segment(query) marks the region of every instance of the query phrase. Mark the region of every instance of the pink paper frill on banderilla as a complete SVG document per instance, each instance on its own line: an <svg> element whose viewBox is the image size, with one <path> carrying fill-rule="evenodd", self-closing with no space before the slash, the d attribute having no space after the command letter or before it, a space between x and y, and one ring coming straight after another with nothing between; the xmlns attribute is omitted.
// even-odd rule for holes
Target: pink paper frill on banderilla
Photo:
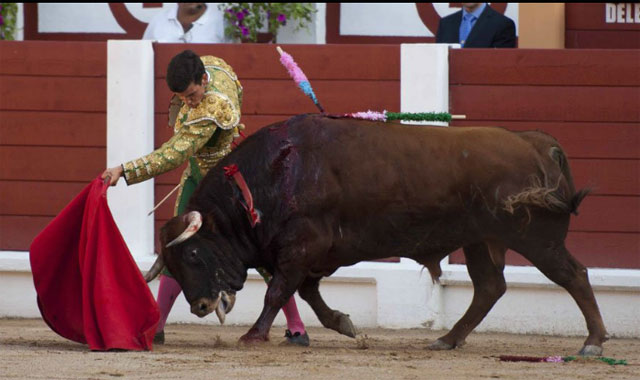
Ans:
<svg viewBox="0 0 640 380"><path fill-rule="evenodd" d="M306 76L299 67L291 55L283 51L282 50L280 57L280 61L287 70L289 74L294 80L296 84L300 85L300 83L308 80Z"/></svg>
<svg viewBox="0 0 640 380"><path fill-rule="evenodd" d="M347 114L346 116L352 118L368 120L377 121L386 121L387 117L386 116L386 111L382 112L378 112L369 110L365 112L359 112Z"/></svg>

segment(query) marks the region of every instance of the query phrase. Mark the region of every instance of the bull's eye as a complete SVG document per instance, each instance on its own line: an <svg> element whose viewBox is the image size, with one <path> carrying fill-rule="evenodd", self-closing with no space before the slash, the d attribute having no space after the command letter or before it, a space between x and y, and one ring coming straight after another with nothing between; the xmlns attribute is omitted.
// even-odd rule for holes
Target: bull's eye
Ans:
<svg viewBox="0 0 640 380"><path fill-rule="evenodd" d="M197 262L198 258L198 251L197 249L193 249L189 251L188 250L187 256L188 260L192 262Z"/></svg>

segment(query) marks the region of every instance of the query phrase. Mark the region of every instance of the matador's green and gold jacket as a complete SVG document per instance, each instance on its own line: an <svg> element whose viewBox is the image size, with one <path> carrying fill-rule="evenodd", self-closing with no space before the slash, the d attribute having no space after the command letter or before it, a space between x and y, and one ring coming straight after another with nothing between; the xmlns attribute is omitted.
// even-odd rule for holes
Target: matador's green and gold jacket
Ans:
<svg viewBox="0 0 640 380"><path fill-rule="evenodd" d="M241 114L242 87L232 68L221 59L213 56L202 56L202 61L209 79L205 89L205 96L198 106L193 109L184 104L179 109L174 126L174 136L159 148L147 155L123 164L124 176L128 185L138 183L172 170L189 160L189 164L181 177L180 188L174 213L178 215L180 203L185 204L188 197L185 190L185 183L193 172L199 171L200 176L204 176L214 165L230 152L233 139L238 136L238 129L244 128L239 122ZM197 171L191 167L197 164Z"/></svg>

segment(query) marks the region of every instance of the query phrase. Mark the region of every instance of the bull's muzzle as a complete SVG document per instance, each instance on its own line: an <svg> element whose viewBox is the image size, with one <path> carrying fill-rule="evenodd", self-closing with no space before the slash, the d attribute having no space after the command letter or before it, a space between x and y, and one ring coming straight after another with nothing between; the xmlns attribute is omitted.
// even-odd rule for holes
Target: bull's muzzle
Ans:
<svg viewBox="0 0 640 380"><path fill-rule="evenodd" d="M231 311L235 303L235 294L230 295L224 291L220 291L215 301L209 298L201 298L195 301L191 305L191 312L201 318L209 314L215 310L217 316L221 324L224 324L226 318L226 314Z"/></svg>

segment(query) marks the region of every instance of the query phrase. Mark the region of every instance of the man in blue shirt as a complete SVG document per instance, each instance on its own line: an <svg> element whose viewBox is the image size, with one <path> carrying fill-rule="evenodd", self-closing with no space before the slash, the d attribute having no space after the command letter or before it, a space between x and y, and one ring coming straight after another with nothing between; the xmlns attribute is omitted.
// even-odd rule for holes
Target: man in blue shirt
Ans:
<svg viewBox="0 0 640 380"><path fill-rule="evenodd" d="M507 17L494 10L485 3L462 3L462 10L441 19L436 36L436 43L459 43L465 48L512 48L516 46L515 25L513 21Z"/></svg>

